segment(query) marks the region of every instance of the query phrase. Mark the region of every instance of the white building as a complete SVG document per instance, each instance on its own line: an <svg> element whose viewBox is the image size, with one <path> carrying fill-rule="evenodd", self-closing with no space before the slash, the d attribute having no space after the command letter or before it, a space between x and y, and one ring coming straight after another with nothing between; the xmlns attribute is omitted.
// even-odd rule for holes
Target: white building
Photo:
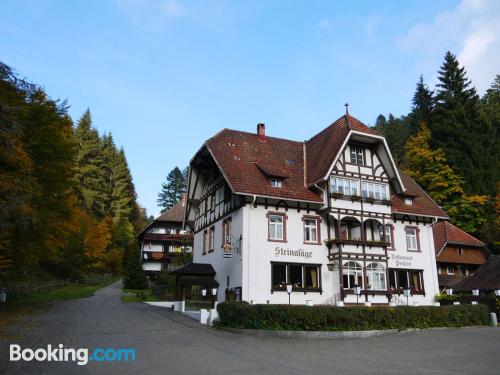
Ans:
<svg viewBox="0 0 500 375"><path fill-rule="evenodd" d="M407 301L402 290L411 289L410 304L431 304L438 289L432 222L448 217L417 184L398 170L384 138L347 114L307 141L299 142L266 136L264 124L257 124L257 134L224 129L205 142L190 162L186 219L194 228L194 263L212 265L218 285L217 300L239 299L255 303L288 303L287 284L293 284L291 302L297 304L342 302L346 304L361 302L376 304ZM354 285L362 286L361 296L354 294Z"/></svg>

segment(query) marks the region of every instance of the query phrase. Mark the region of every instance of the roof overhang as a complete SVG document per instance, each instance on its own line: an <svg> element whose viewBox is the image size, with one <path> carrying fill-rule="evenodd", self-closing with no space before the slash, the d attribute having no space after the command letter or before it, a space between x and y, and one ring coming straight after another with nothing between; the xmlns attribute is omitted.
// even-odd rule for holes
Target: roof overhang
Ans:
<svg viewBox="0 0 500 375"><path fill-rule="evenodd" d="M353 130L350 130L342 145L334 159L327 173L322 180L328 180L337 161L341 154L344 150L348 142L352 140L370 144L381 144L385 153L380 154L381 162L385 165L389 165L391 169L389 173L391 180L396 181L399 188L397 192L404 192L405 188L387 143L384 137L372 134L369 134Z"/></svg>
<svg viewBox="0 0 500 375"><path fill-rule="evenodd" d="M319 201L315 201L296 199L279 196L271 196L258 194L254 194L245 192L235 192L235 194L253 197L258 197L270 199L281 200L289 201L298 202L308 203L321 205L324 203L323 200Z"/></svg>

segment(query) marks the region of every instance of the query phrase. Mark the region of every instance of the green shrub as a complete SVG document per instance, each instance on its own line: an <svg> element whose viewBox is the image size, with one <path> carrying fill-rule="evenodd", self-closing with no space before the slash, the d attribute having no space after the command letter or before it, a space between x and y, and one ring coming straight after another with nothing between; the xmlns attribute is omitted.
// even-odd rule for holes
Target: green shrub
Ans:
<svg viewBox="0 0 500 375"><path fill-rule="evenodd" d="M332 331L421 328L440 327L459 327L489 324L488 308L484 305L426 306L415 307L411 306L391 307L346 307L283 305L250 305L245 302L225 302L218 305L219 318L218 325L222 327L254 329L277 330Z"/></svg>

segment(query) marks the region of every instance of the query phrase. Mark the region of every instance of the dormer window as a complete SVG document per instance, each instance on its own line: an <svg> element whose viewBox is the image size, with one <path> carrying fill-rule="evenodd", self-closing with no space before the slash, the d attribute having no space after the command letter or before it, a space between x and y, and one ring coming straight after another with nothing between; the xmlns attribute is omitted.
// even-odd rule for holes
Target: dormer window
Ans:
<svg viewBox="0 0 500 375"><path fill-rule="evenodd" d="M275 188L281 188L283 185L283 180L281 179L275 178L271 178L270 181L272 187Z"/></svg>
<svg viewBox="0 0 500 375"><path fill-rule="evenodd" d="M360 165L364 165L364 151L362 147L356 146L351 146L353 145L350 146L351 152L351 163L354 164Z"/></svg>
<svg viewBox="0 0 500 375"><path fill-rule="evenodd" d="M411 197L405 197L404 200L405 205L412 205L413 203L413 198Z"/></svg>

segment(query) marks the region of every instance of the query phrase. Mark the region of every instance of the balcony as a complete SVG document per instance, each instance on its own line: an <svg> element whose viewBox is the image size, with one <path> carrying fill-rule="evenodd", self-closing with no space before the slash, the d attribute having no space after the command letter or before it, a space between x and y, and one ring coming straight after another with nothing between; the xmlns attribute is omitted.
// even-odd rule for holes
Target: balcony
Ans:
<svg viewBox="0 0 500 375"><path fill-rule="evenodd" d="M329 198L346 200L354 202L360 202L374 204L380 204L388 206L389 206L393 205L390 199L376 199L372 197L362 197L358 195L353 195L338 193L331 193Z"/></svg>
<svg viewBox="0 0 500 375"><path fill-rule="evenodd" d="M341 244L350 245L354 245L358 246L363 245L371 247L382 247L387 248L390 244L389 242L381 241L370 241L358 239L353 239L339 238L337 239L331 239L325 240L327 247L331 248L331 244L335 243L337 246Z"/></svg>
<svg viewBox="0 0 500 375"><path fill-rule="evenodd" d="M145 233L144 236L143 240L156 241L175 241L180 242L188 240L188 241L192 241L193 237L193 233L183 234L169 234L149 233Z"/></svg>
<svg viewBox="0 0 500 375"><path fill-rule="evenodd" d="M163 252L143 252L143 262L158 262L169 263L171 259L170 256Z"/></svg>

